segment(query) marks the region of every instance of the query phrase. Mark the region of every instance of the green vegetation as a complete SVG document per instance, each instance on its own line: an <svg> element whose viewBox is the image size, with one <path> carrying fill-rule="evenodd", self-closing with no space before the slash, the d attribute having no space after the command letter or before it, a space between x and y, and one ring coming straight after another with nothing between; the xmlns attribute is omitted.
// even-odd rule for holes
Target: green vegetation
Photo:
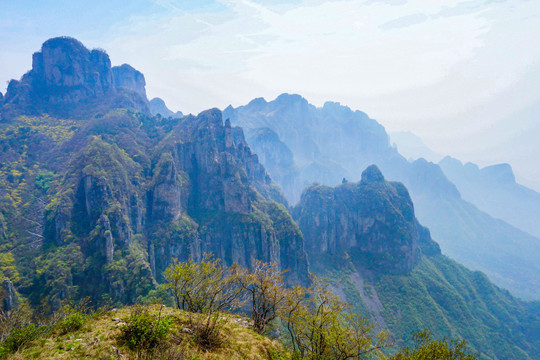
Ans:
<svg viewBox="0 0 540 360"><path fill-rule="evenodd" d="M391 357L391 360L427 360L431 359L452 360L475 360L476 358L473 354L469 354L466 350L466 342L463 340L457 340L445 338L441 340L434 340L431 333L425 329L424 331L414 334L413 338L415 342L415 346L412 350L408 347L402 350L397 354Z"/></svg>
<svg viewBox="0 0 540 360"><path fill-rule="evenodd" d="M230 265L237 261L245 268L229 280L230 292L244 292L239 299L254 329L248 337L255 343L262 341L265 345L256 349L245 343L235 350L237 358L249 358L251 353L278 358L300 353L292 348L293 342L306 344L305 338L284 340L289 353L262 335L287 334L283 307L292 296L281 282L309 285L308 264L303 248L303 236L286 207L271 200L280 198L274 188L246 171L257 170L254 163L242 164L250 154L219 151L221 129L206 119L163 119L117 109L83 120L22 116L0 123L0 278L15 289L13 295L2 289L2 300L9 296L48 315L55 314L56 320L31 317L14 325L2 335L2 352L26 358L39 358L38 350L51 357L86 354L84 347L94 348L92 356L115 356L112 346L131 356L145 356L118 341L120 328L109 329L112 320L100 320L85 311L67 310L66 301L79 302L87 297L92 299L91 307L109 306L120 307L137 303L150 304L160 302L173 305L174 293L160 288L159 283L167 280L163 273L176 257L181 261L200 259L202 251L212 251L222 261L213 265L227 279ZM314 258L310 266L319 275L327 277L335 293L355 306L351 309L344 307L345 314L328 320L324 336L336 340L335 333L354 328L380 330L349 316L354 312L384 323L401 346L414 344L408 340L417 331L428 327L436 338L466 338L474 349L486 358L506 357L527 359L539 346L532 341L537 333L537 304L525 305L489 284L482 275L466 271L445 258L424 257L409 274L399 276L372 272L358 291L356 255L337 258L326 257L324 267ZM154 354L174 351L176 336L186 328L191 332L182 343L203 359L205 348L225 354L227 346L235 346L235 317L227 317L221 312L234 310L239 305L219 307L216 303L202 311L194 307L171 322L169 333L163 341L174 346L156 346ZM394 184L388 196L375 186L372 191L374 195L386 196L379 210L383 214L389 209L408 216L409 204L395 200L403 189ZM105 326L110 337L92 346L94 334L88 323ZM308 296L302 307L304 316L313 316L314 298ZM193 158L215 167L202 170L191 166ZM277 269L259 264L254 259L279 262ZM202 273L195 260L185 274ZM316 345L306 345L303 355L317 354ZM343 185L341 196L347 200L352 184ZM315 187L323 198L330 196L324 186ZM297 325L298 336L309 328L305 322ZM224 279L209 277L205 280L214 286ZM379 298L380 308L366 302ZM84 337L85 346L74 342L79 336Z"/></svg>
<svg viewBox="0 0 540 360"><path fill-rule="evenodd" d="M276 266L259 262L251 271L234 264L230 269L208 255L199 263L190 262L172 264L166 271L165 277L179 309L175 311L162 305L145 306L137 305L123 309L93 311L85 300L78 304L64 302L59 310L44 317L42 309L34 312L23 304L11 312L2 314L1 320L0 357L10 359L28 358L43 359L70 357L94 359L111 359L126 356L131 359L264 359L283 360L368 359L381 360L388 359L384 352L391 347L387 331L377 332L368 320L351 312L351 307L337 298L330 290L329 284L313 276L312 286L287 288ZM475 360L476 356L468 354L464 340L434 340L429 333L415 334L416 347L402 349L390 359ZM266 338L264 328L273 320L283 330L277 341ZM224 310L237 310L243 303L248 306L240 308L250 314L252 322L240 316L229 314Z"/></svg>
<svg viewBox="0 0 540 360"><path fill-rule="evenodd" d="M382 320L395 339L398 346L414 346L413 335L428 328L436 339L450 338L467 339L468 346L477 354L479 359L534 359L535 340L539 333L535 316L526 315L538 310L538 304L526 304L512 297L509 293L494 286L482 273L469 270L442 255L424 256L410 274L406 275L376 273L365 269L353 252L350 256L335 256L327 255L314 262L313 270L317 274L328 278L333 287L342 293L345 299L354 304L353 310L365 314L374 320ZM522 349L531 349L528 353Z"/></svg>
<svg viewBox="0 0 540 360"><path fill-rule="evenodd" d="M172 321L171 317L162 318L161 310L157 316L153 315L145 307L136 306L131 309L130 316L125 321L126 323L120 328L121 334L119 338L128 348L137 352L138 356L141 356L143 352L152 353L159 345L163 343L169 334Z"/></svg>

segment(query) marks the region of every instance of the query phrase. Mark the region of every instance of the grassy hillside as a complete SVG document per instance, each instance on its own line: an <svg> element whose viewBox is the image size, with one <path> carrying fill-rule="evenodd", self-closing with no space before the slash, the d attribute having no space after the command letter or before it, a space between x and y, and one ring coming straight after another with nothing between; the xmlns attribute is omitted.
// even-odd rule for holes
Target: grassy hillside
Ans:
<svg viewBox="0 0 540 360"><path fill-rule="evenodd" d="M257 334L248 328L246 319L229 315L222 315L225 322L223 334L223 345L214 351L202 350L195 344L191 330L187 327L188 319L188 313L157 305L144 308L152 315L170 323L170 328L163 345L150 356L144 355L137 356L137 351L131 350L121 338L122 329L135 309L131 307L109 311L89 319L79 330L63 333L56 331L51 335L35 340L27 347L5 358L10 360L21 359L134 359L138 358L159 359L211 359L216 360L225 359L229 360L238 359L279 359L283 349L278 342Z"/></svg>

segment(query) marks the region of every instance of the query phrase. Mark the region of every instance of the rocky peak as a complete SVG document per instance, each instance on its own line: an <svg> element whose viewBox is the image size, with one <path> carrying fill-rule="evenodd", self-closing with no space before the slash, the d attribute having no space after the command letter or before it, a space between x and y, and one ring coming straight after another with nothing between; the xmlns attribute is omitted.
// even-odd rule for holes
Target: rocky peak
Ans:
<svg viewBox="0 0 540 360"><path fill-rule="evenodd" d="M375 183L384 183L385 179L382 173L376 165L371 165L365 169L361 176L361 184L364 185Z"/></svg>
<svg viewBox="0 0 540 360"><path fill-rule="evenodd" d="M275 102L281 105L287 106L295 104L296 105L300 105L305 106L309 105L306 99L301 96L301 95L297 94L293 94L283 93L276 98Z"/></svg>
<svg viewBox="0 0 540 360"><path fill-rule="evenodd" d="M515 177L511 166L507 163L504 163L485 167L480 170L483 177L484 176L490 178L498 182L503 183L515 183Z"/></svg>
<svg viewBox="0 0 540 360"><path fill-rule="evenodd" d="M395 182L387 182L377 167L372 165L365 170L360 183L351 183L347 182L335 187L312 185L305 190L298 205L294 208L294 216L304 235L306 251L313 257L324 253L337 254L345 252L354 253L366 268L393 273L405 273L411 270L418 260L421 251L432 253L440 251L436 243L432 241L428 230L422 227L415 218L413 205L408 192L403 184Z"/></svg>
<svg viewBox="0 0 540 360"><path fill-rule="evenodd" d="M45 41L40 50L33 54L32 69L19 80L11 80L2 107L2 116L8 118L21 114L38 114L47 113L70 117L113 108L129 108L145 113L149 112L144 88L145 84L143 75L128 65L123 65L115 69L114 74L109 57L104 50L97 49L89 50L78 40L68 37L58 37ZM129 91L134 91L141 96L126 95L125 89ZM115 78L119 85L115 87Z"/></svg>
<svg viewBox="0 0 540 360"><path fill-rule="evenodd" d="M416 191L419 193L429 193L433 196L437 197L460 198L462 197L455 185L446 177L441 168L436 164L429 162L421 157L410 164L408 184L414 184L413 193Z"/></svg>
<svg viewBox="0 0 540 360"><path fill-rule="evenodd" d="M34 53L32 69L30 73L33 85L39 87L54 102L73 101L72 96L65 96L67 92L78 92L77 96L95 97L109 92L114 89L114 85L110 59L103 50L88 50L82 43L75 39L66 37L49 39L43 44L40 52Z"/></svg>
<svg viewBox="0 0 540 360"><path fill-rule="evenodd" d="M184 114L180 111L174 112L169 109L161 98L156 97L151 100L150 100L149 104L151 113L156 116L160 115L163 117L182 118Z"/></svg>
<svg viewBox="0 0 540 360"><path fill-rule="evenodd" d="M177 130L181 143L177 143L175 153L178 157L178 168L190 176L197 207L222 211L246 213L251 212L251 206L257 195L250 190L250 186L255 187L261 194L285 203L282 195L277 190L275 195L270 195L272 187L271 181L264 168L259 162L257 155L253 153L245 141L241 129L231 127L228 121L223 121L222 113L217 109L211 109L200 113L197 117L189 116L180 124Z"/></svg>
<svg viewBox="0 0 540 360"><path fill-rule="evenodd" d="M144 75L140 72L135 69L131 66L127 64L124 64L120 66L113 67L112 70L114 77L114 83L117 88L124 88L135 92L140 95L144 99L146 99L146 93L145 88L146 84Z"/></svg>

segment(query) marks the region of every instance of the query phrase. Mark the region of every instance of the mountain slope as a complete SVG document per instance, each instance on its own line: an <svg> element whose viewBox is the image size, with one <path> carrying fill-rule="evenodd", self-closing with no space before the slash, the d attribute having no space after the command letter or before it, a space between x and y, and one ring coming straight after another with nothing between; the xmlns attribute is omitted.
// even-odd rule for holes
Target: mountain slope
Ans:
<svg viewBox="0 0 540 360"><path fill-rule="evenodd" d="M336 185L347 179L353 181L360 179L362 169L371 164L377 164L389 179L403 182L410 191L421 222L430 228L444 253L472 268L486 272L500 285L510 289L514 294L530 299L540 299L540 287L536 286L540 273L536 259L540 256L540 240L522 231L491 217L463 199L454 184L449 181L439 167L422 159L410 163L390 146L387 134L382 126L362 112L355 111L336 103L326 103L322 108L317 108L298 95L284 94L267 103L264 99L255 99L247 105L236 108L229 107L224 110L224 116L245 129L247 134L256 134L263 129L270 129L278 136L272 137L248 136L247 141L260 155L261 160L277 183L282 186L289 201L294 204L298 200L304 186L316 182L327 185ZM493 249L511 254L507 259L484 248L487 243L493 244ZM276 152L273 148L284 149ZM293 155L291 163L289 152Z"/></svg>
<svg viewBox="0 0 540 360"><path fill-rule="evenodd" d="M360 183L346 183L333 188L319 185L314 185L306 189L299 204L294 208L294 216L303 232L312 268L316 273L330 279L336 293L356 306L357 311L368 314L382 326L387 326L400 343L421 329L428 328L437 336L464 337L483 359L538 359L540 330L538 326L540 308L538 303L525 303L511 296L508 292L493 285L483 273L471 271L442 255L436 244L432 241L428 230L422 227L415 218L411 200L405 187L401 183L386 182L378 170L372 166L365 170Z"/></svg>

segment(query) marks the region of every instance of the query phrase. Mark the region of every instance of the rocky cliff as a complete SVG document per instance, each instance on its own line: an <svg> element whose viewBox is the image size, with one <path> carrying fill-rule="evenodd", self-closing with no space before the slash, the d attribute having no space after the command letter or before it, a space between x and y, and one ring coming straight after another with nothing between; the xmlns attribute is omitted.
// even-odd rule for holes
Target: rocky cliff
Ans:
<svg viewBox="0 0 540 360"><path fill-rule="evenodd" d="M244 140L240 129L232 129L229 122L223 122L220 111L215 109L185 118L166 129L156 123L144 130L164 132L160 139L150 139L147 131L137 129L143 124L127 112L122 115L105 116L96 124L89 124L79 135L85 139L75 137L63 147L72 149L72 159L63 170L63 181L51 189L52 199L46 209L44 232L44 256L50 256L71 246L76 246L77 257L91 265L69 282L67 289L78 289L65 294L56 292L48 295L60 299L68 296L106 294L122 302L132 302L152 289L166 267L175 260L200 259L204 253L212 253L230 265L235 262L249 267L255 259L276 263L288 271L287 279L292 283L306 283L308 279L307 261L301 233L284 206L286 202ZM100 128L104 122L108 124L107 131ZM45 281L40 275L36 284ZM94 135L97 126L101 135ZM153 123L157 119L145 119Z"/></svg>
<svg viewBox="0 0 540 360"><path fill-rule="evenodd" d="M326 253L335 255L353 251L366 268L392 273L409 273L420 258L421 246L430 253L440 252L437 244L432 241L427 230L420 225L414 215L414 208L406 188L400 183L386 181L378 168L373 164L363 172L361 181L357 183L348 182L333 188L316 184L306 188L299 203L294 210L294 215L305 237L306 250L311 257Z"/></svg>
<svg viewBox="0 0 540 360"><path fill-rule="evenodd" d="M131 66L127 64L122 64L124 65L113 67L112 69L114 80L115 87L118 89L125 89L130 90L138 94L142 99L146 99L146 82L143 74L135 69Z"/></svg>
<svg viewBox="0 0 540 360"><path fill-rule="evenodd" d="M34 53L32 60L32 69L24 75L19 81L13 79L9 82L2 110L2 115L5 120L21 114L31 114L36 115L45 113L63 116L86 116L90 113L96 113L103 109L111 106L131 108L138 111L148 113L148 107L144 87L144 76L126 64L113 70L109 57L105 51L97 49L89 50L81 43L75 39L67 37L59 37L46 41L39 52Z"/></svg>

